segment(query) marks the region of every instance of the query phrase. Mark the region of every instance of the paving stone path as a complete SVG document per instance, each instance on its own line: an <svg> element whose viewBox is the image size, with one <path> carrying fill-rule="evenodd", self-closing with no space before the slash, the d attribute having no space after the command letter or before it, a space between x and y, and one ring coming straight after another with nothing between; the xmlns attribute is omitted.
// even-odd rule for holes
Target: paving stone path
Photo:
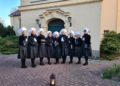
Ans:
<svg viewBox="0 0 120 86"><path fill-rule="evenodd" d="M28 58L27 63L28 68L26 69L21 69L20 66L20 60L16 59L17 55L11 55L7 56L3 55L0 55L0 86L49 86L49 75L50 77L51 73L55 73L56 77L56 86L120 86L120 82L116 82L111 80L102 79L101 76L103 70L107 67L109 67L115 64L120 64L120 60L112 61L107 61L93 60L89 60L89 65L87 66L79 65L75 64L71 64L65 63L67 64L63 64L53 65L55 64L50 65L46 64L45 66L40 66L39 63L39 59L36 59L37 68L31 68L30 65L30 61ZM75 63L77 59L75 57L74 61ZM44 59L45 62L48 62L46 61L48 60ZM52 62L54 62L54 59L52 59ZM83 58L82 61L84 62ZM68 59L69 61L69 58Z"/></svg>

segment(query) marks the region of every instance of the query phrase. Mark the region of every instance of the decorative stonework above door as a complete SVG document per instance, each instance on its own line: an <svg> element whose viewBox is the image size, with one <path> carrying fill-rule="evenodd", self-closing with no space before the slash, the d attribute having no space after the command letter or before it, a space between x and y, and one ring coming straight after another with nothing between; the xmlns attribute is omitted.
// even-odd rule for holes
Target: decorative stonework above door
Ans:
<svg viewBox="0 0 120 86"><path fill-rule="evenodd" d="M42 14L40 16L41 23L41 27L46 29L47 31L48 29L48 24L50 20L55 19L55 18L60 19L64 21L65 25L64 25L67 30L69 27L69 23L68 18L70 17L70 13L69 12L65 12L60 9L51 9L49 10L48 10Z"/></svg>
<svg viewBox="0 0 120 86"><path fill-rule="evenodd" d="M41 15L41 16L45 16L56 13L61 14L64 16L69 16L70 13L69 12L65 12L60 9L51 9L49 10L48 10Z"/></svg>

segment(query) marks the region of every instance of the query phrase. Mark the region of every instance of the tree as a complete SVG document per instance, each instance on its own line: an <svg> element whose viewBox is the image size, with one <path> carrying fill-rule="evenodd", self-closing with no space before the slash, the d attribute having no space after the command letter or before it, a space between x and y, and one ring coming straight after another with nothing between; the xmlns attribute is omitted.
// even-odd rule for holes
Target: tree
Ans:
<svg viewBox="0 0 120 86"><path fill-rule="evenodd" d="M0 24L1 22L4 26L4 21L0 16Z"/></svg>
<svg viewBox="0 0 120 86"><path fill-rule="evenodd" d="M15 35L15 31L13 30L13 26L10 26L10 24L7 28L7 35Z"/></svg>
<svg viewBox="0 0 120 86"><path fill-rule="evenodd" d="M1 22L0 24L0 36L3 36L1 37L5 36L6 32L5 34L5 28L3 24Z"/></svg>
<svg viewBox="0 0 120 86"><path fill-rule="evenodd" d="M6 27L1 23L0 24L0 36L3 37L10 36L11 35L15 35L15 31L13 30L13 26L10 26L10 25Z"/></svg>

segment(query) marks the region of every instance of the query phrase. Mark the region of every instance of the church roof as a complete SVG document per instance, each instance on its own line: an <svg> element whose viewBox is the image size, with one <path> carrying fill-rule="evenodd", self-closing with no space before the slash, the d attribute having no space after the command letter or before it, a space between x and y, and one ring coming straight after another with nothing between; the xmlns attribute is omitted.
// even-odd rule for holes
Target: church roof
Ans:
<svg viewBox="0 0 120 86"><path fill-rule="evenodd" d="M10 17L21 16L20 12L21 11L17 10L13 12L9 15Z"/></svg>

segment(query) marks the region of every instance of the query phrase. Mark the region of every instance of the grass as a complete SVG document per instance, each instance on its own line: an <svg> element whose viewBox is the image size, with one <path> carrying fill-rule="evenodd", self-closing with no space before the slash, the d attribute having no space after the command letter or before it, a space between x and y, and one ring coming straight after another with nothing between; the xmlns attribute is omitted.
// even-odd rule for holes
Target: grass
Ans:
<svg viewBox="0 0 120 86"><path fill-rule="evenodd" d="M120 65L116 65L116 64L112 67L104 70L103 74L103 78L106 79L112 79L116 81L120 81Z"/></svg>
<svg viewBox="0 0 120 86"><path fill-rule="evenodd" d="M14 36L6 36L8 37L0 38L0 53L3 54L9 55L10 54L17 54L18 50L18 37Z"/></svg>

